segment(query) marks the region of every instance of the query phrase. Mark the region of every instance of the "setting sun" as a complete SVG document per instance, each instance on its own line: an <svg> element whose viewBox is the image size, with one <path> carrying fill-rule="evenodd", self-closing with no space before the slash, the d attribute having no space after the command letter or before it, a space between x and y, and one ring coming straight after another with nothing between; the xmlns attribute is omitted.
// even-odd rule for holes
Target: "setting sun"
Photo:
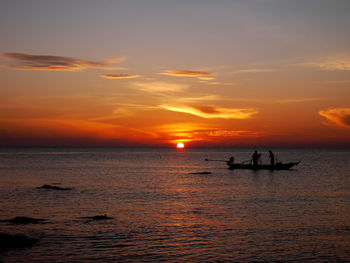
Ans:
<svg viewBox="0 0 350 263"><path fill-rule="evenodd" d="M180 149L184 148L184 144L182 143L178 143L177 146L178 149Z"/></svg>

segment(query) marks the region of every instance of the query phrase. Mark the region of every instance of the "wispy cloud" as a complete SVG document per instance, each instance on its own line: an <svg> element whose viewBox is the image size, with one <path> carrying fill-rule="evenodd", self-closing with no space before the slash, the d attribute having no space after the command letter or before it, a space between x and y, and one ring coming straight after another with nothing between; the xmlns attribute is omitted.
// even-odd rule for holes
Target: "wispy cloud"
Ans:
<svg viewBox="0 0 350 263"><path fill-rule="evenodd" d="M180 112L190 114L204 118L211 119L215 118L232 119L247 119L258 113L258 110L254 109L237 109L223 108L211 106L198 106L176 105L160 105L161 108L171 111Z"/></svg>
<svg viewBox="0 0 350 263"><path fill-rule="evenodd" d="M163 82L137 82L133 84L139 89L143 91L154 93L174 92L179 92L184 90L188 88L188 85L182 84L178 84Z"/></svg>
<svg viewBox="0 0 350 263"><path fill-rule="evenodd" d="M319 114L324 117L331 122L336 124L340 126L350 128L350 108L332 108L334 109L321 110L320 109Z"/></svg>
<svg viewBox="0 0 350 263"><path fill-rule="evenodd" d="M254 68L250 69L244 69L236 70L232 72L233 74L250 73L268 73L281 71L281 69L273 68Z"/></svg>
<svg viewBox="0 0 350 263"><path fill-rule="evenodd" d="M313 68L318 68L323 70L334 71L350 71L350 58L346 57L330 57L326 58L322 58L315 61L306 62L299 65L306 67Z"/></svg>
<svg viewBox="0 0 350 263"><path fill-rule="evenodd" d="M182 97L177 97L173 98L173 100L175 103L184 104L194 104L203 103L207 103L211 101L221 101L225 99L226 98L218 95L210 94L211 95L206 94L205 95L201 95L193 96L189 95Z"/></svg>
<svg viewBox="0 0 350 263"><path fill-rule="evenodd" d="M208 81L213 80L216 78L214 77L199 77L200 80Z"/></svg>
<svg viewBox="0 0 350 263"><path fill-rule="evenodd" d="M204 76L213 76L214 74L215 73L201 71L183 70L168 70L158 74L165 75L180 77L197 77L201 78Z"/></svg>
<svg viewBox="0 0 350 263"><path fill-rule="evenodd" d="M212 130L207 130L200 132L208 136L213 137L259 137L264 136L264 133L259 131L241 130L220 129L219 129L210 129Z"/></svg>
<svg viewBox="0 0 350 263"><path fill-rule="evenodd" d="M202 83L209 84L207 85L222 86L228 86L235 85L235 83L227 83L216 81L211 82L207 81L199 81Z"/></svg>
<svg viewBox="0 0 350 263"><path fill-rule="evenodd" d="M90 61L69 57L46 55L37 55L22 53L13 52L11 53L4 53L2 57L9 60L2 63L2 66L15 69L36 70L53 70L70 71L74 71L81 70L86 68L111 69L124 69L113 64L123 61L125 59L124 57L114 58L109 60L103 61Z"/></svg>
<svg viewBox="0 0 350 263"><path fill-rule="evenodd" d="M136 75L124 74L102 74L101 76L102 78L111 79L129 79L136 78L140 77L140 75Z"/></svg>
<svg viewBox="0 0 350 263"><path fill-rule="evenodd" d="M322 80L320 81L316 81L313 83L324 84L340 84L338 85L346 84L350 84L350 80Z"/></svg>
<svg viewBox="0 0 350 263"><path fill-rule="evenodd" d="M244 138L261 137L266 135L262 132L258 131L242 130L236 130L221 128L209 127L204 124L197 124L192 122L190 123L177 123L161 125L154 128L157 132L159 138L163 138L168 141L175 143L176 142L209 142L227 140L227 138Z"/></svg>
<svg viewBox="0 0 350 263"><path fill-rule="evenodd" d="M314 98L295 98L283 99L279 99L271 100L271 103L283 104L294 103L301 103L317 101L329 100L330 99L329 97L325 98L320 97L316 97Z"/></svg>
<svg viewBox="0 0 350 263"><path fill-rule="evenodd" d="M117 119L135 116L136 112L141 110L142 111L156 110L160 108L159 107L150 105L142 104L134 104L120 103L116 104L114 110L109 114L93 118L88 119L94 121L109 122Z"/></svg>
<svg viewBox="0 0 350 263"><path fill-rule="evenodd" d="M105 62L109 64L121 63L122 62L126 60L126 57L124 56L118 56L116 57L104 59Z"/></svg>

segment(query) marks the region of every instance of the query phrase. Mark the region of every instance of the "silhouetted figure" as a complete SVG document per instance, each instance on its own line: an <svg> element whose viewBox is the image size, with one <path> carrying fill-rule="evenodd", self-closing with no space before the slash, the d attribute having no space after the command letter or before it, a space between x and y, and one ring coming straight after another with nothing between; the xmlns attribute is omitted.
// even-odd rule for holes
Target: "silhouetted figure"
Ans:
<svg viewBox="0 0 350 263"><path fill-rule="evenodd" d="M261 154L257 154L259 153L256 151L255 151L252 156L253 165L256 169L258 166L258 161L260 158Z"/></svg>
<svg viewBox="0 0 350 263"><path fill-rule="evenodd" d="M234 158L235 157L231 156L228 162L232 164L234 164Z"/></svg>
<svg viewBox="0 0 350 263"><path fill-rule="evenodd" d="M275 164L275 158L273 153L270 149L268 152L269 152L269 155L271 168L273 168Z"/></svg>

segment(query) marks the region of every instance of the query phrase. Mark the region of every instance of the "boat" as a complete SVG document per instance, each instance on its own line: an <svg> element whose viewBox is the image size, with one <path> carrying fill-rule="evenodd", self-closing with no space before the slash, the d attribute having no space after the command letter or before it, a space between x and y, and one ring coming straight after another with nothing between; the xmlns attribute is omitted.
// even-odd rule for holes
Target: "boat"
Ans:
<svg viewBox="0 0 350 263"><path fill-rule="evenodd" d="M227 161L226 163L229 167L229 169L241 169L260 170L288 170L294 166L298 165L300 162L301 161L296 162L292 162L286 163L277 162L274 166L272 166L268 164L260 164L257 166L252 165L254 164L248 163L234 163Z"/></svg>

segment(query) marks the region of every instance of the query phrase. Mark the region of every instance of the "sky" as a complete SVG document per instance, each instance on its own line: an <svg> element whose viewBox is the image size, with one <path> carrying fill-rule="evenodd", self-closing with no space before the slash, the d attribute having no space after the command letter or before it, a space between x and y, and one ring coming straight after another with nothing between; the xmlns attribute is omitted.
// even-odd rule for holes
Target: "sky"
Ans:
<svg viewBox="0 0 350 263"><path fill-rule="evenodd" d="M350 0L310 0L306 1L268 0L176 0L110 0L92 1L0 0L0 146L145 146L172 147L181 141L188 147L247 147L264 146L269 147L350 146Z"/></svg>

